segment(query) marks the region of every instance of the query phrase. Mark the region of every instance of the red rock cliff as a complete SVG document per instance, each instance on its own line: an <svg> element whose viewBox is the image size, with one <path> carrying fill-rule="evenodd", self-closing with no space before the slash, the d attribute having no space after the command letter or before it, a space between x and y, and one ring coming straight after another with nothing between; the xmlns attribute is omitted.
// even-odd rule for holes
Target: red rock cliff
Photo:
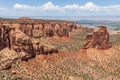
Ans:
<svg viewBox="0 0 120 80"><path fill-rule="evenodd" d="M83 42L83 49L93 48L100 49L107 49L111 47L112 47L112 45L109 41L109 37L110 37L108 32L105 26L99 26L99 29L91 34L92 35L87 35L85 40Z"/></svg>

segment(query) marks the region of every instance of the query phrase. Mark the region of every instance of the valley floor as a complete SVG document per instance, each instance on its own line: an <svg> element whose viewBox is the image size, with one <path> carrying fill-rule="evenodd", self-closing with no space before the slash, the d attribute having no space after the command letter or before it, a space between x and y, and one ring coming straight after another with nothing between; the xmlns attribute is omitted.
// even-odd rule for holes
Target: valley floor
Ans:
<svg viewBox="0 0 120 80"><path fill-rule="evenodd" d="M120 80L120 52L120 47L113 47L113 48L106 50L101 51L93 49L84 50L80 50L76 52L64 53L60 52L62 53L47 55L39 55L35 58L30 60L27 62L22 62L19 60L14 64L13 64L11 69L8 71L1 71L0 74L0 78L3 80Z"/></svg>

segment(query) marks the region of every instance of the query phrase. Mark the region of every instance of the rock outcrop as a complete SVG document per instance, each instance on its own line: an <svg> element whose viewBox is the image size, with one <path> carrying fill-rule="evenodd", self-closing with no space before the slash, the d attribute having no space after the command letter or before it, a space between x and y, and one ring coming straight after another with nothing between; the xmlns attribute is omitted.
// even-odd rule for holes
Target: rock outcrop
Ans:
<svg viewBox="0 0 120 80"><path fill-rule="evenodd" d="M6 47L7 47L6 43L1 39L0 40L0 51L4 49Z"/></svg>
<svg viewBox="0 0 120 80"><path fill-rule="evenodd" d="M112 45L109 41L109 37L110 37L108 32L105 26L99 26L99 29L91 34L86 36L86 38L83 42L83 47L81 48L86 49L90 48L103 49L107 49L111 47L112 47Z"/></svg>
<svg viewBox="0 0 120 80"><path fill-rule="evenodd" d="M15 60L19 58L19 54L16 54L18 53L14 51L9 49L10 48L4 48L4 49L0 51L0 70L4 70L2 69L6 70L10 69L12 65L12 64Z"/></svg>
<svg viewBox="0 0 120 80"><path fill-rule="evenodd" d="M22 58L23 60L27 60L32 58L36 56L38 54L46 54L57 53L58 51L55 47L55 46L48 44L41 44L43 43L38 40L37 42L37 39L40 39L42 37L51 37L55 36L62 37L69 37L69 33L74 29L78 29L79 26L77 25L73 22L63 21L59 21L45 20L33 19L26 17L21 17L23 18L15 19L6 19L0 20L0 50L5 49L3 48L7 47L11 50L13 50L17 52L18 53L22 53ZM80 28L82 31L86 31L90 30L88 28L84 28L80 27Z"/></svg>
<svg viewBox="0 0 120 80"><path fill-rule="evenodd" d="M23 18L15 19L9 21L9 19L7 20L0 21L0 25L3 26L3 25L6 26L10 26L14 27L19 30L26 34L27 35L31 37L38 38L44 37L48 37L59 36L59 37L64 36L68 37L69 36L69 32L71 32L74 28L75 30L77 26L76 25L74 22L62 21L42 20L32 19L24 17Z"/></svg>
<svg viewBox="0 0 120 80"><path fill-rule="evenodd" d="M36 56L36 54L46 54L57 53L58 51L54 46L45 44L41 44L41 43L40 41L36 42L36 38L35 40L34 38L27 35L21 31L17 29L14 28L16 27L2 26L0 28L1 32L0 36L1 44L0 42L1 47L0 48L1 50L5 48L6 47L7 47L11 50L13 50L20 54L21 53L25 53L21 56L22 60L27 60L32 58Z"/></svg>
<svg viewBox="0 0 120 80"><path fill-rule="evenodd" d="M69 32L71 32L73 28L74 30L76 26L75 23L71 22L61 21L51 21L47 20L47 21L42 20L32 19L24 17L22 18L20 18L16 20L17 19L5 19L1 21L0 22L0 43L1 41L0 45L0 47L1 45L0 50L5 49L3 48L7 47L11 50L13 50L20 54L22 53L22 60L26 60L30 59L34 57L38 54L46 54L57 53L58 51L55 47L55 46L48 44L50 45L46 44L42 44L42 42L38 41L36 41L36 38L47 37L60 36L58 37L64 36L68 37L69 36Z"/></svg>
<svg viewBox="0 0 120 80"><path fill-rule="evenodd" d="M36 38L47 37L58 36L62 37L60 36L64 36L68 37L69 36L69 32L71 32L73 28L74 30L76 25L73 23L68 23L70 22L66 23L60 22L62 23L55 22L57 23L33 23L31 24L27 23L29 24L23 23L22 24L20 23L19 31L20 30L26 34L32 37Z"/></svg>
<svg viewBox="0 0 120 80"><path fill-rule="evenodd" d="M73 22L61 21L52 21L46 20L48 21L42 20L33 19L26 17L21 17L23 18L15 19L5 19L1 20L0 18L0 70L7 70L11 68L12 64L15 60L20 59L24 61L28 61L29 59L33 58L37 55L42 54L47 54L58 53L58 49L55 46L48 43L45 43L42 41L39 40L46 37L69 37L69 33L74 29L77 29L77 25ZM87 31L87 28L81 28L81 30Z"/></svg>
<svg viewBox="0 0 120 80"><path fill-rule="evenodd" d="M14 27L19 30L26 34L27 35L31 37L37 38L46 37L51 37L55 36L64 37L62 36L68 37L70 32L74 29L77 29L83 31L90 32L94 30L91 28L87 28L80 25L76 24L73 22L65 21L49 20L47 20L33 19L26 17L21 17L23 18L15 19L6 19L0 20L0 26L9 26Z"/></svg>
<svg viewBox="0 0 120 80"><path fill-rule="evenodd" d="M9 47L10 49L12 47L12 43L13 45L15 41L15 33L14 35L15 31L15 28L14 27L4 26L4 25L0 27L0 37L2 44L3 42L4 47L5 45Z"/></svg>

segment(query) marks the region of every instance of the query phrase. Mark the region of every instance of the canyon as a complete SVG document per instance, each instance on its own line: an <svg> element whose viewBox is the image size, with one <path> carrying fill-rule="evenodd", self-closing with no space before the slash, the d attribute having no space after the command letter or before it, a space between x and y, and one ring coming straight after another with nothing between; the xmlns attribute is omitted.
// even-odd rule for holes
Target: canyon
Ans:
<svg viewBox="0 0 120 80"><path fill-rule="evenodd" d="M120 80L119 79L119 60L120 62L119 55L120 48L119 43L119 33L115 35L111 35L107 29L106 26L98 26L98 29L89 28L71 21L49 20L36 19L32 19L27 17L21 17L23 18L13 19L8 19L4 18L0 19L0 70L1 70L0 74L0 78L4 80L5 79L12 80L16 79L27 80L35 79L37 80L41 79L42 80L47 80L45 79L51 80L55 79L56 80L60 79L61 80L90 80L88 79L95 80L99 79L104 80L111 80L111 78ZM112 67L111 64L115 64Z"/></svg>
<svg viewBox="0 0 120 80"><path fill-rule="evenodd" d="M94 30L91 28L82 27L81 25L78 25L73 22L66 21L62 21L46 20L33 19L24 17L17 19L4 19L0 20L0 39L1 41L0 50L2 50L7 47L11 50L13 50L20 54L22 52L21 56L22 60L28 61L28 59L30 59L36 56L36 55L43 54L47 54L58 53L58 49L53 45L49 44L44 44L44 43L37 40L43 37L51 37L55 36L60 37L69 37L70 32L75 29L75 30L79 29L78 30L89 32L91 32Z"/></svg>

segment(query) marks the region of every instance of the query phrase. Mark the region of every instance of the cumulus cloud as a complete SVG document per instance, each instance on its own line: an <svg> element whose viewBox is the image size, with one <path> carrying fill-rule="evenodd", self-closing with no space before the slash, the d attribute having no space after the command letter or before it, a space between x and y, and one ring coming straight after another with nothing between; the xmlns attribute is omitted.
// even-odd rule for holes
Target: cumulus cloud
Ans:
<svg viewBox="0 0 120 80"><path fill-rule="evenodd" d="M12 9L10 8L8 8L0 7L0 11L4 12L4 14L2 13L0 13L2 15L24 15L29 16L27 15L32 15L37 16L35 15L50 16L67 16L65 15L72 16L70 15L75 16L90 15L109 15L107 14L112 15L119 15L120 13L120 5L116 5L102 6L97 5L92 2L87 2L87 3L83 5L73 4L67 4L63 6L53 4L52 2L48 2L42 5L34 6L23 4L21 4L17 3L13 5Z"/></svg>
<svg viewBox="0 0 120 80"><path fill-rule="evenodd" d="M31 9L36 9L34 8L36 7L32 6L21 4L16 3L13 7L13 9L20 9L18 10L22 9L20 10L24 9L22 10Z"/></svg>
<svg viewBox="0 0 120 80"><path fill-rule="evenodd" d="M61 8L59 6L55 5L51 2L49 2L41 6L43 9L44 10L61 10Z"/></svg>
<svg viewBox="0 0 120 80"><path fill-rule="evenodd" d="M91 2L86 3L84 6L80 6L80 10L88 10L92 11L95 10L99 10L99 6L98 6Z"/></svg>
<svg viewBox="0 0 120 80"><path fill-rule="evenodd" d="M55 5L51 2L48 2L44 4L39 6L31 6L23 4L20 4L16 3L13 7L13 9L20 10L45 10L43 11L52 10L56 10L60 11L61 9L59 6Z"/></svg>
<svg viewBox="0 0 120 80"><path fill-rule="evenodd" d="M85 10L98 11L111 11L120 10L120 5L116 5L104 6L98 6L91 2L86 3L84 6L80 6L80 10Z"/></svg>
<svg viewBox="0 0 120 80"><path fill-rule="evenodd" d="M51 2L48 2L42 5L36 6L34 6L36 7L23 4L20 4L16 3L13 7L13 9L30 10L41 10L46 11L50 10L53 11L51 10L56 11L60 11L71 10L84 11L84 10L87 11L102 11L100 10L104 11L102 10L106 11L115 10L120 10L120 5L116 5L106 6L100 6L93 4L95 3L89 2L84 5L79 5L75 4L67 5L63 6L55 5Z"/></svg>
<svg viewBox="0 0 120 80"><path fill-rule="evenodd" d="M85 4L86 5L80 6L75 4L71 5L65 5L65 7L63 7L64 9L75 10L80 10L78 11L83 10L91 10L89 11L94 10L98 10L99 7L94 4L95 3L89 2Z"/></svg>
<svg viewBox="0 0 120 80"><path fill-rule="evenodd" d="M74 4L72 5L66 5L62 8L64 9L73 10L79 10L79 5Z"/></svg>
<svg viewBox="0 0 120 80"><path fill-rule="evenodd" d="M89 2L84 5L75 5L77 4L70 5L66 5L62 8L66 10L71 10L84 11L115 11L120 10L120 5L116 5L106 6L98 6L91 2Z"/></svg>

